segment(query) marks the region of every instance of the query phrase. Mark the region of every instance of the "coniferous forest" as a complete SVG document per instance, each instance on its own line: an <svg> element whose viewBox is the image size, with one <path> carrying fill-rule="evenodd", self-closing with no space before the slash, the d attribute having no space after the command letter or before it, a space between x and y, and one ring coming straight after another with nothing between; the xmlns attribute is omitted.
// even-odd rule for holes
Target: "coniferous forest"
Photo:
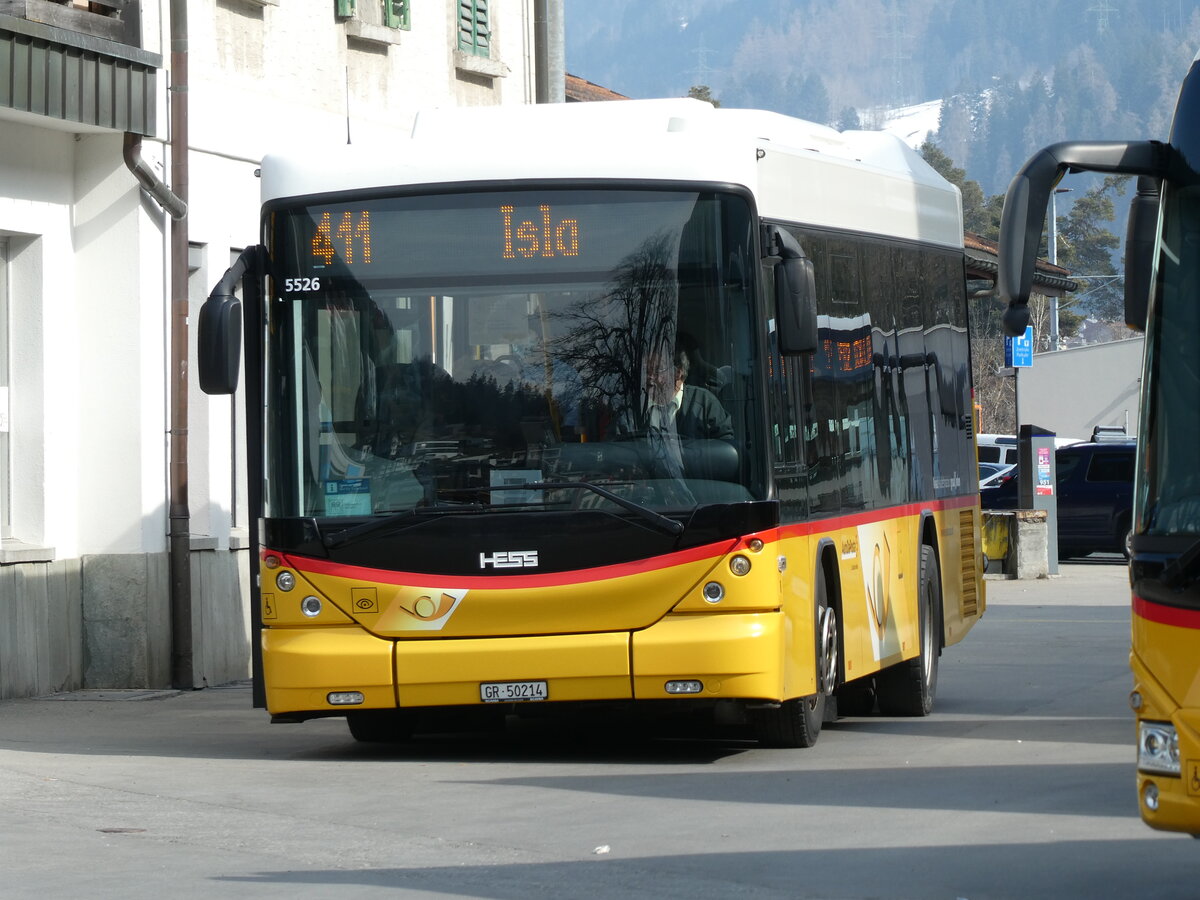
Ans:
<svg viewBox="0 0 1200 900"><path fill-rule="evenodd" d="M927 133L906 136L935 168L962 188L966 230L995 239L1005 192L1014 173L1036 149L1061 140L1167 139L1180 82L1200 48L1200 0L607 0L565 0L567 71L634 98L696 95L726 105L769 109L840 128L883 128L897 109L929 103L941 116L930 115ZM1060 335L1077 341L1086 322L1095 341L1130 337L1123 324L1123 261L1120 248L1129 196L1127 180L1081 175L1065 179L1070 191L1057 200L1058 263L1068 269L1078 288L1059 307ZM1007 430L1013 414L1012 379L997 375L1002 353L999 302L992 292L972 300L971 321L976 386L984 400L986 430ZM1036 347L1049 350L1046 303L1042 297L1034 321Z"/></svg>
<svg viewBox="0 0 1200 900"><path fill-rule="evenodd" d="M1003 192L1016 168L1039 146L1065 139L1166 138L1180 80L1200 47L1200 2L1196 0L904 0L613 0L599 5L589 0L565 0L567 71L634 97L683 96L695 85L706 85L722 105L766 108L840 127L877 127L886 110L939 99L944 104L934 143L989 195Z"/></svg>

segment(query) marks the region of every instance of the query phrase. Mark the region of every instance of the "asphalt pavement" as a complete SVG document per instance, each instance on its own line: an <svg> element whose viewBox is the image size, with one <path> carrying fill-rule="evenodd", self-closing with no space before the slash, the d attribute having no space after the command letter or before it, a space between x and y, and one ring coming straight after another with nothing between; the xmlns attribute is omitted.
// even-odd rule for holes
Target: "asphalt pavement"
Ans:
<svg viewBox="0 0 1200 900"><path fill-rule="evenodd" d="M1128 667L1128 592L1123 565L1111 558L1065 564L1057 577L1034 581L988 580L989 612L965 641L943 654L936 713L925 719L847 718L827 727L815 749L762 750L737 729L652 734L629 723L510 723L508 730L430 735L399 747L356 744L340 719L272 726L243 684L192 692L86 692L0 703L0 897L184 898L189 897L690 897L1066 898L1200 896L1200 841L1147 829L1136 816Z"/></svg>

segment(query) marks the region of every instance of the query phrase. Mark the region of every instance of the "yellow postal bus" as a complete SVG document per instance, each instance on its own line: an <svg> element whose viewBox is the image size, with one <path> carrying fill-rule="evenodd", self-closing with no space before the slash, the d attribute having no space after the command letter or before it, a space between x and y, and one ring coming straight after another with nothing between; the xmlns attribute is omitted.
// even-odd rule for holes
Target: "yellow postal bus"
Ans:
<svg viewBox="0 0 1200 900"><path fill-rule="evenodd" d="M244 330L250 447L262 449L251 482L258 518L259 697L276 722L344 715L358 740L397 740L422 727L423 712L449 707L514 712L617 703L713 713L746 721L770 745L810 746L835 710L921 716L933 709L939 652L963 637L984 611L959 194L907 147L882 133L839 133L782 116L682 100L436 111L420 115L411 137L386 147L271 156L262 162L262 242L246 251L213 292L200 317L201 386L212 394L234 390Z"/></svg>
<svg viewBox="0 0 1200 900"><path fill-rule="evenodd" d="M1146 335L1132 529L1128 544L1131 563L1133 689L1129 698L1136 717L1137 763L1136 783L1142 818L1152 827L1200 835L1200 438L1200 371L1197 367L1196 333L1200 330L1200 259L1193 224L1200 228L1200 70L1200 69L1194 62L1182 86L1169 141L1057 143L1036 153L1017 174L1007 196L1001 225L999 290L1010 302L1006 320L1011 334L1024 329L1032 268L1050 191L1067 170L1138 175L1138 189L1131 203L1126 249L1126 321Z"/></svg>

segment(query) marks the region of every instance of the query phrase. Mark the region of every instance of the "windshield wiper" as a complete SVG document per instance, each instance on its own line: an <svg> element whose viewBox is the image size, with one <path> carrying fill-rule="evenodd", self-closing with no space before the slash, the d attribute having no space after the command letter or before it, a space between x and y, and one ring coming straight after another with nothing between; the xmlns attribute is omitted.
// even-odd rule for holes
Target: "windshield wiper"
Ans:
<svg viewBox="0 0 1200 900"><path fill-rule="evenodd" d="M593 483L581 482L528 482L519 484L490 486L486 488L442 489L439 494L477 494L484 492L511 490L588 490L624 509L636 514L658 530L676 537L686 529L682 523L635 502L622 497ZM426 506L367 521L323 538L324 546L332 549L369 534L391 528L402 530L415 526L423 520L433 516L484 512L489 508L479 503L450 506Z"/></svg>
<svg viewBox="0 0 1200 900"><path fill-rule="evenodd" d="M1197 566L1200 561L1200 539L1193 543L1182 553L1163 568L1159 576L1160 581L1167 587L1171 589L1176 589L1183 586L1186 582L1195 578Z"/></svg>
<svg viewBox="0 0 1200 900"><path fill-rule="evenodd" d="M624 509L636 514L645 520L658 530L673 536L681 534L685 529L682 523L635 502L622 497L591 482L580 481L576 482L531 482L509 485L491 486L486 490L536 490L540 491L559 490L588 490Z"/></svg>
<svg viewBox="0 0 1200 900"><path fill-rule="evenodd" d="M421 520L438 515L456 514L462 512L479 512L485 509L481 504L466 504L452 507L434 506L424 506L386 516L382 518L369 520L358 525L337 532L322 539L325 546L332 549L371 533L395 526L398 532L421 523ZM404 520L412 520L403 525Z"/></svg>

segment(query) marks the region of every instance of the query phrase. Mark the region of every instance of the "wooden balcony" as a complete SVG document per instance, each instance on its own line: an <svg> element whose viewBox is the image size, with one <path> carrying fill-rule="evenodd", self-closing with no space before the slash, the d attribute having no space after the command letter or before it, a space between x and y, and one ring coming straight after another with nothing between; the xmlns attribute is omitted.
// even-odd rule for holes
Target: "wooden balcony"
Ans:
<svg viewBox="0 0 1200 900"><path fill-rule="evenodd" d="M33 0L0 0L0 16L8 16L136 47L141 47L140 0Z"/></svg>
<svg viewBox="0 0 1200 900"><path fill-rule="evenodd" d="M160 55L142 50L140 0L0 0L0 111L8 109L63 121L146 135L156 133L156 76L163 63Z"/></svg>

